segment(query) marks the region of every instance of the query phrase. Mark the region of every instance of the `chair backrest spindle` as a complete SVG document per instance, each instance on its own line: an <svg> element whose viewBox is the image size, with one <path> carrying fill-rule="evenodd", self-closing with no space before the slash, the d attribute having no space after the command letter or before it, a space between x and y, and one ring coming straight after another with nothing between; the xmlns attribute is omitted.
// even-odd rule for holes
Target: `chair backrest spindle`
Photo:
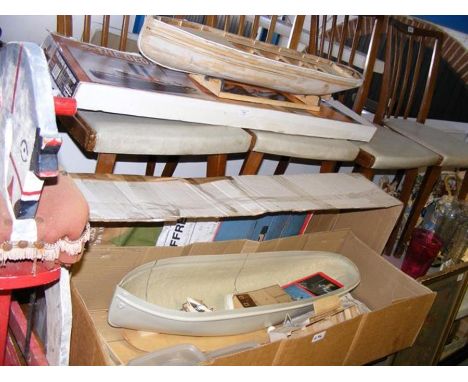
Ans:
<svg viewBox="0 0 468 382"><path fill-rule="evenodd" d="M329 43L328 50L327 59L331 59L332 57L333 50L334 46L336 30L337 17L335 14L332 18L331 34L329 39Z"/></svg>
<svg viewBox="0 0 468 382"><path fill-rule="evenodd" d="M314 55L317 55L318 40L319 34L319 17L315 15L311 15L311 22L309 38L309 45L307 49L307 53Z"/></svg>
<svg viewBox="0 0 468 382"><path fill-rule="evenodd" d="M290 49L297 49L300 39L303 28L305 17L304 15L296 15L291 30L291 32L287 46Z"/></svg>
<svg viewBox="0 0 468 382"><path fill-rule="evenodd" d="M383 124L383 118L392 116L396 118L403 114L403 118L408 118L416 105L415 100L420 79L424 82L424 90L417 111L416 119L420 123L424 123L428 115L435 86L440 59L443 36L441 32L423 29L414 26L401 23L396 18L390 17L388 23L387 37L385 55L385 66L380 99L375 116L374 123ZM424 67L423 63L425 54L427 50L432 50L429 66L426 73L422 73ZM414 53L417 49L416 61L414 59Z"/></svg>
<svg viewBox="0 0 468 382"><path fill-rule="evenodd" d="M337 62L340 63L342 62L342 58L345 44L347 38L349 19L349 15L346 15L344 18L341 34L339 48L337 58Z"/></svg>
<svg viewBox="0 0 468 382"><path fill-rule="evenodd" d="M275 29L278 16L274 15L272 15L270 19L270 23L267 34L265 42L267 43L271 43Z"/></svg>

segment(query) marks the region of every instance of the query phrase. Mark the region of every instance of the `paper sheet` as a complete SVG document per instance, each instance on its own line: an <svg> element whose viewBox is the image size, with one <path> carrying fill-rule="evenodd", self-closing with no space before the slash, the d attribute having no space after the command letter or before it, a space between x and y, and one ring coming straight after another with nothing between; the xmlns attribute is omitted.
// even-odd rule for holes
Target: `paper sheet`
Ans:
<svg viewBox="0 0 468 382"><path fill-rule="evenodd" d="M388 195L374 184L358 174L312 174L269 176L239 176L213 180L207 179L200 180L192 179L161 179L150 177L113 175L104 177L72 175L77 185L87 200L90 207L90 220L96 222L136 221L140 222L175 221L180 218L217 218L239 216L255 216L270 212L293 211L299 212L316 210L378 208L394 206L400 204L398 200Z"/></svg>

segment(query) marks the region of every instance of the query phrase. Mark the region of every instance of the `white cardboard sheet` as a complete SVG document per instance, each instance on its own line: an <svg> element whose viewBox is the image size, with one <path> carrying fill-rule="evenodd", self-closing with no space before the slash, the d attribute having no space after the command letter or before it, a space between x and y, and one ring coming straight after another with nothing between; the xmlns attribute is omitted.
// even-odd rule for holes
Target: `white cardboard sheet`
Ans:
<svg viewBox="0 0 468 382"><path fill-rule="evenodd" d="M89 204L91 222L145 222L174 221L180 218L217 218L239 216L254 216L269 212L326 210L335 209L351 209L391 207L401 202L388 195L374 184L358 174L312 174L269 176L239 176L220 179L199 181L195 179L163 178L111 175L103 177L73 174L73 178Z"/></svg>

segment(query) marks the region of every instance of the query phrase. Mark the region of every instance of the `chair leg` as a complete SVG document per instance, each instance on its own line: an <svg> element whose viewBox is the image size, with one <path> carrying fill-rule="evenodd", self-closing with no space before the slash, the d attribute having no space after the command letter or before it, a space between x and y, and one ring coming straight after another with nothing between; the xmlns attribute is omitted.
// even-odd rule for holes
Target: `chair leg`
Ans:
<svg viewBox="0 0 468 382"><path fill-rule="evenodd" d="M176 168L179 161L179 156L174 156L169 158L164 167L162 172L161 177L172 177L174 173Z"/></svg>
<svg viewBox="0 0 468 382"><path fill-rule="evenodd" d="M356 164L353 169L353 172L360 173L369 180L372 181L374 177L374 170L371 168L361 166Z"/></svg>
<svg viewBox="0 0 468 382"><path fill-rule="evenodd" d="M288 157L282 156L279 161L274 173L274 175L282 175L285 173L288 166L290 162L290 157Z"/></svg>
<svg viewBox="0 0 468 382"><path fill-rule="evenodd" d="M101 153L99 153L98 156L97 163L95 171L95 173L102 174L112 174L114 170L115 165L117 156L117 154Z"/></svg>
<svg viewBox="0 0 468 382"><path fill-rule="evenodd" d="M336 172L338 163L335 161L324 161L326 160L322 161L320 168L320 173L332 173Z"/></svg>
<svg viewBox="0 0 468 382"><path fill-rule="evenodd" d="M224 176L226 172L227 158L227 154L217 154L215 155L208 155L207 162L207 177L211 177Z"/></svg>
<svg viewBox="0 0 468 382"><path fill-rule="evenodd" d="M422 211L431 193L441 174L441 166L430 166L427 170L415 200L414 202L398 243L396 251L396 256L401 256L404 252L406 244L410 238L416 226Z"/></svg>
<svg viewBox="0 0 468 382"><path fill-rule="evenodd" d="M258 172L262 163L264 155L263 153L253 151L249 151L249 152L246 158L243 163L240 171L240 175L256 175Z"/></svg>
<svg viewBox="0 0 468 382"><path fill-rule="evenodd" d="M400 199L403 204L403 209L387 242L386 246L384 250L384 254L390 256L392 252L398 234L399 228L403 214L408 202L411 195L412 190L416 181L418 173L418 169L410 169L405 171L405 175L400 196Z"/></svg>
<svg viewBox="0 0 468 382"><path fill-rule="evenodd" d="M146 167L145 175L148 176L153 176L156 168L156 157L150 156L148 156L148 161Z"/></svg>
<svg viewBox="0 0 468 382"><path fill-rule="evenodd" d="M468 168L467 170L466 168L464 177L461 188L460 189L458 195L458 200L462 201L465 200L468 192Z"/></svg>

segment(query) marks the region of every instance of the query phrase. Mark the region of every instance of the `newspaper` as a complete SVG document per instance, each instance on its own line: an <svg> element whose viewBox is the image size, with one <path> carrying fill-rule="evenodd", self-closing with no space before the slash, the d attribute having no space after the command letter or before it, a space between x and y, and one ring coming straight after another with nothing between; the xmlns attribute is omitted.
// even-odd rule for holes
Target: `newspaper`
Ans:
<svg viewBox="0 0 468 382"><path fill-rule="evenodd" d="M399 204L398 200L388 195L374 184L358 174L332 173L334 174L312 174L269 176L238 176L212 180L204 178L200 180L194 179L162 178L114 175L101 177L93 175L72 175L76 184L87 200L90 208L90 221L95 222L147 222L176 221L181 218L218 218L238 216L255 216L267 213L286 211L293 211L297 212L319 210L375 208L390 207Z"/></svg>

